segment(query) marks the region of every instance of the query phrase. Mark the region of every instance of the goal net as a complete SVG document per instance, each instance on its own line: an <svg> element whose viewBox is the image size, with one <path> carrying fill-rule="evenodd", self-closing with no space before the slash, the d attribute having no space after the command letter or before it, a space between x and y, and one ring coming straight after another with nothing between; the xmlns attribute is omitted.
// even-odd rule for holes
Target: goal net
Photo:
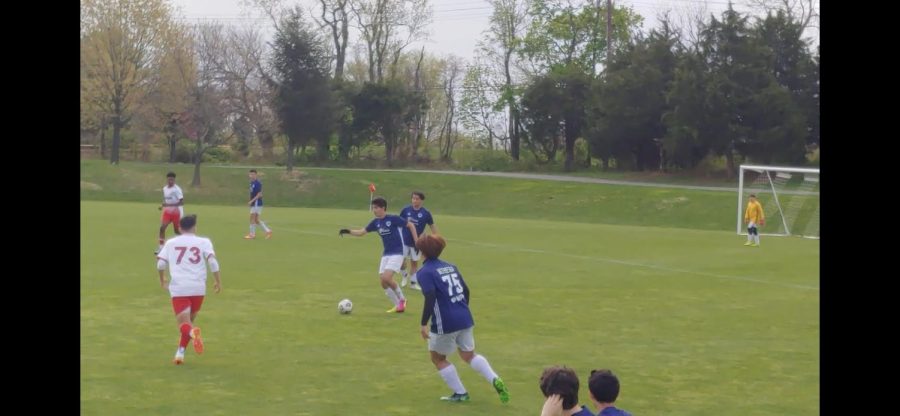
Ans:
<svg viewBox="0 0 900 416"><path fill-rule="evenodd" d="M760 235L797 236L820 239L819 222L820 201L819 194L819 169L748 165L740 165L737 216L737 234L747 235L744 220L744 214L749 196L754 193L762 206L765 214L765 226L760 227Z"/></svg>

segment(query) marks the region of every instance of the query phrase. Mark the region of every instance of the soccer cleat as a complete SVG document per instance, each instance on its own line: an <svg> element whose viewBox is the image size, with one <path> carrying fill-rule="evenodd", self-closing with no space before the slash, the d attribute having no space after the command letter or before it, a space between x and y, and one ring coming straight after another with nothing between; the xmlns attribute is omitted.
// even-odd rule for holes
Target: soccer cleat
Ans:
<svg viewBox="0 0 900 416"><path fill-rule="evenodd" d="M450 396L445 396L440 398L440 400L444 401L455 402L466 402L470 400L470 397L468 393L464 393L460 394L458 393L454 393Z"/></svg>
<svg viewBox="0 0 900 416"><path fill-rule="evenodd" d="M270 230L266 232L265 240L266 238L266 240L271 239L272 235L272 231Z"/></svg>
<svg viewBox="0 0 900 416"><path fill-rule="evenodd" d="M507 403L509 400L509 394L508 389L505 384L499 376L493 380L492 384L497 392L502 403Z"/></svg>
<svg viewBox="0 0 900 416"><path fill-rule="evenodd" d="M395 306L390 309L385 312L387 313L396 313L398 308L399 307Z"/></svg>
<svg viewBox="0 0 900 416"><path fill-rule="evenodd" d="M411 281L410 284L410 288L415 290L422 291L422 289L420 285L419 285L417 281Z"/></svg>
<svg viewBox="0 0 900 416"><path fill-rule="evenodd" d="M160 253L161 249L162 248L157 248L154 252L155 255L158 255Z"/></svg>
<svg viewBox="0 0 900 416"><path fill-rule="evenodd" d="M751 243L750 246L753 247L759 247L759 244L755 243Z"/></svg>
<svg viewBox="0 0 900 416"><path fill-rule="evenodd" d="M204 349L204 345L201 336L200 331L201 331L199 327L193 327L190 332L193 344L194 349L197 354L202 354Z"/></svg>
<svg viewBox="0 0 900 416"><path fill-rule="evenodd" d="M406 307L406 301L405 299L401 299L399 304L395 311L398 313L402 313L405 311Z"/></svg>
<svg viewBox="0 0 900 416"><path fill-rule="evenodd" d="M753 243L750 241L748 241L744 243L744 246L751 246Z"/></svg>
<svg viewBox="0 0 900 416"><path fill-rule="evenodd" d="M255 234L249 234L244 236L244 239L255 239Z"/></svg>
<svg viewBox="0 0 900 416"><path fill-rule="evenodd" d="M179 365L183 364L184 360L184 354L182 353L176 352L176 354L173 361L175 365Z"/></svg>

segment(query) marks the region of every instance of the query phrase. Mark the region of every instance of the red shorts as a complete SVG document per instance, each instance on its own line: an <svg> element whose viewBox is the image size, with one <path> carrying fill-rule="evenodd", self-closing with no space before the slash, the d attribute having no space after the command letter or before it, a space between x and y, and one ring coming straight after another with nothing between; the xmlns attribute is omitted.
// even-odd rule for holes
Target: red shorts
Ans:
<svg viewBox="0 0 900 416"><path fill-rule="evenodd" d="M191 310L191 313L194 314L200 311L204 298L204 296L181 296L179 297L173 297L172 300L173 308L176 315L184 311L188 306Z"/></svg>
<svg viewBox="0 0 900 416"><path fill-rule="evenodd" d="M180 229L180 210L175 210L172 212L168 212L168 210L164 209L162 214L161 223L165 225L172 223L175 229L178 230Z"/></svg>

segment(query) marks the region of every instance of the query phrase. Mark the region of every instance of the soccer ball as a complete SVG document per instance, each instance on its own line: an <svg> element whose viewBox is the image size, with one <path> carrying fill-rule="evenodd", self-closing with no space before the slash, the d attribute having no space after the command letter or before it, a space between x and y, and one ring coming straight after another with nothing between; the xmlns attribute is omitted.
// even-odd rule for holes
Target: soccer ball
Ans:
<svg viewBox="0 0 900 416"><path fill-rule="evenodd" d="M348 299L344 299L339 302L338 306L338 310L340 314L347 314L351 313L353 307L353 303Z"/></svg>

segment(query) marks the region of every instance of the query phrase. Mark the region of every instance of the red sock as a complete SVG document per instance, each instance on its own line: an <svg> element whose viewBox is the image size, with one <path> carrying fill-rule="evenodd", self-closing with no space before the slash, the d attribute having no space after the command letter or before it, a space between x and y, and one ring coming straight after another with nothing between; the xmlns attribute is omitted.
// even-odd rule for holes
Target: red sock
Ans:
<svg viewBox="0 0 900 416"><path fill-rule="evenodd" d="M183 348L187 347L188 344L191 338L190 335L190 331L192 328L191 324L185 323L180 326L181 337L179 343L179 347Z"/></svg>

